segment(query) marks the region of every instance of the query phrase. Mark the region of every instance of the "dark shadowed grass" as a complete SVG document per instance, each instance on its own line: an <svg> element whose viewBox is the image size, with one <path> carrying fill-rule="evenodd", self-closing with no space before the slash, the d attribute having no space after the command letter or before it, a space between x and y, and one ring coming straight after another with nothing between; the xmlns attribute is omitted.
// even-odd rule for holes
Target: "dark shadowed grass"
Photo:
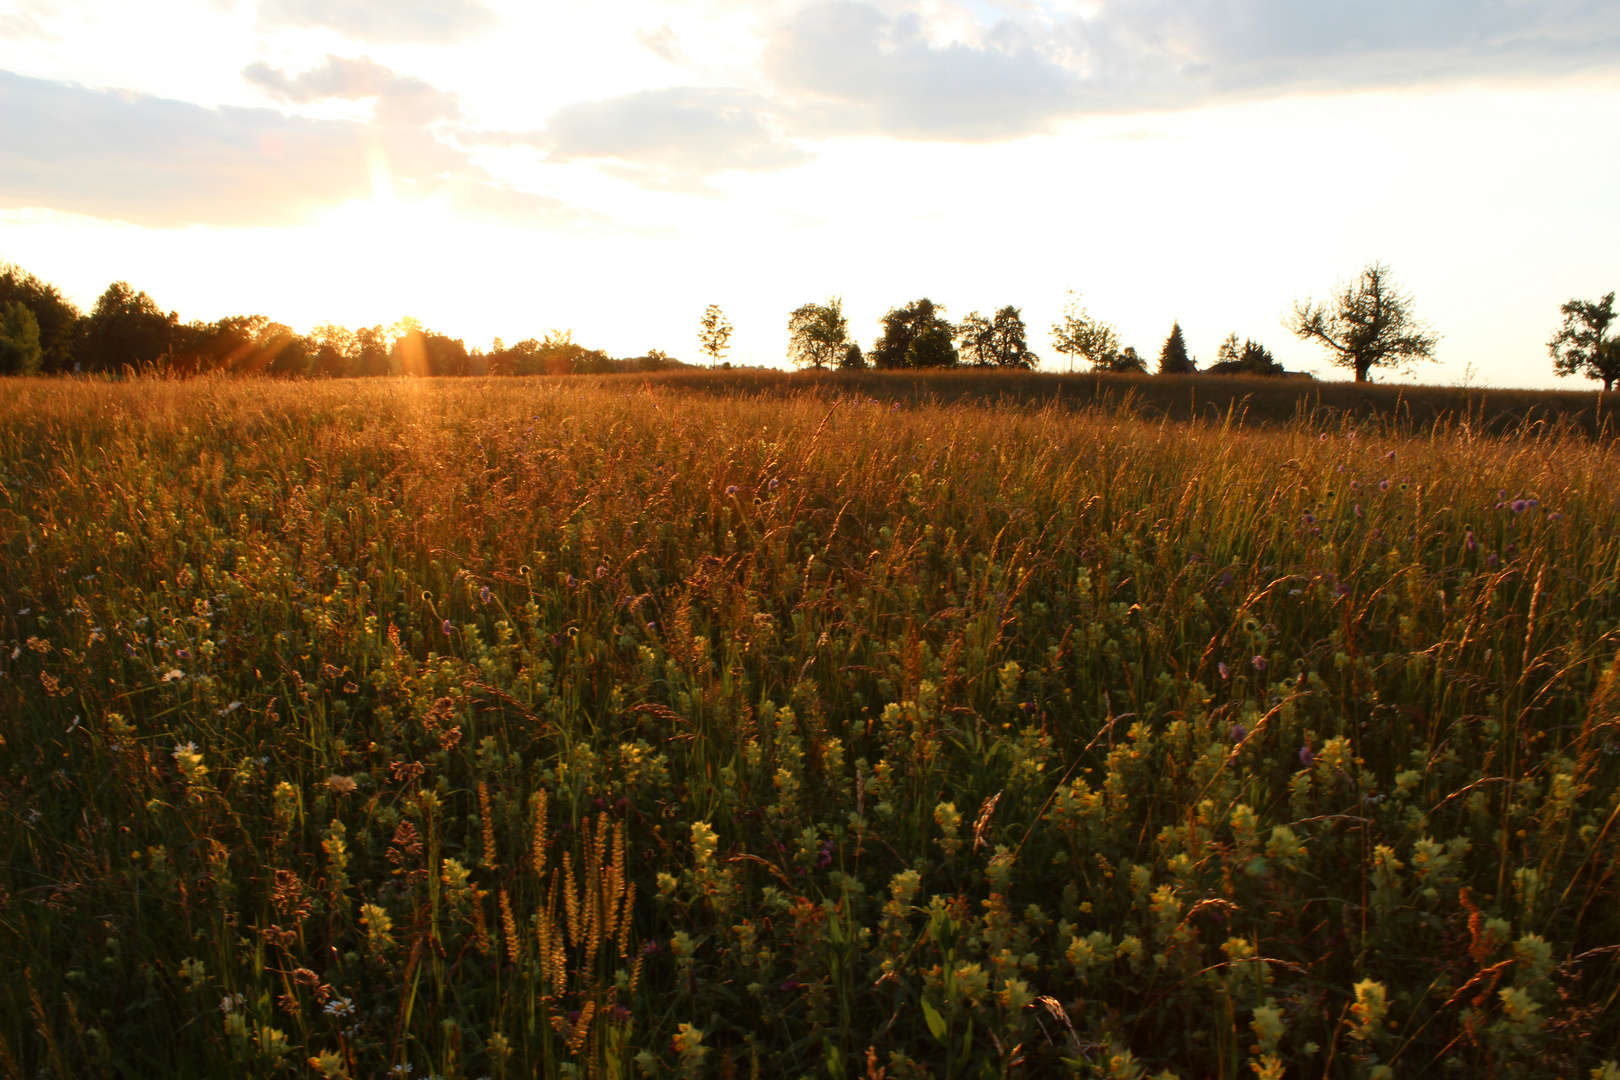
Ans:
<svg viewBox="0 0 1620 1080"><path fill-rule="evenodd" d="M1305 413L1257 427L1222 418L1177 425L1079 403L1004 402L895 401L903 381L799 384L761 375L752 393L697 392L678 378L459 381L14 383L0 409L0 846L0 1075L660 1076L1287 1076L1458 1075L1586 1076L1620 1039L1614 1004L1620 752L1620 549L1615 449L1551 424L1490 438L1482 425Z"/></svg>

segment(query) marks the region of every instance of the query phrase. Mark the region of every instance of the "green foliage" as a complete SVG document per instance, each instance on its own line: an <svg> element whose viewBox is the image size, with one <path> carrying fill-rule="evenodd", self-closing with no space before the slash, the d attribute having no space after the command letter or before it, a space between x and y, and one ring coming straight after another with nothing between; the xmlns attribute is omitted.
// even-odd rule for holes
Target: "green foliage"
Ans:
<svg viewBox="0 0 1620 1080"><path fill-rule="evenodd" d="M1609 336L1607 332L1615 317L1614 307L1615 293L1611 292L1596 302L1573 299L1560 306L1565 325L1548 343L1556 373L1561 376L1576 374L1603 381L1603 391L1608 392L1620 377L1620 338Z"/></svg>
<svg viewBox="0 0 1620 1080"><path fill-rule="evenodd" d="M1060 321L1052 327L1055 349L1069 357L1071 371L1076 357L1091 363L1094 370L1127 373L1145 371L1145 365L1134 349L1122 350L1117 332L1113 326L1093 319L1080 303L1079 293L1071 291Z"/></svg>
<svg viewBox="0 0 1620 1080"><path fill-rule="evenodd" d="M178 328L178 318L172 313L166 315L146 293L136 291L127 282L118 281L107 287L86 319L83 342L78 354L82 359L78 361L86 371L117 371L125 368L140 369L166 363L171 354Z"/></svg>
<svg viewBox="0 0 1620 1080"><path fill-rule="evenodd" d="M825 304L808 303L795 310L790 317L788 359L796 367L809 367L817 370L830 367L847 357L849 345L847 320L842 311L840 297L830 297Z"/></svg>
<svg viewBox="0 0 1620 1080"><path fill-rule="evenodd" d="M944 317L944 308L925 297L899 308L893 308L881 318L882 334L868 355L872 365L879 369L921 368L929 369L953 366L958 361L954 343L955 329Z"/></svg>
<svg viewBox="0 0 1620 1080"><path fill-rule="evenodd" d="M1341 286L1329 301L1315 305L1308 299L1296 304L1286 325L1302 340L1313 340L1328 348L1332 364L1354 370L1356 382L1367 382L1372 368L1408 366L1415 362L1434 359L1434 347L1439 339L1412 312L1412 298L1395 287L1386 264L1374 263L1364 268L1354 283Z"/></svg>
<svg viewBox="0 0 1620 1080"><path fill-rule="evenodd" d="M1615 861L1620 858L1620 506L1614 445L1537 428L1507 439L1309 417L1259 432L1234 421L1169 425L1099 410L876 405L871 396L717 396L641 377L500 383L26 382L0 403L0 793L9 823L0 841L0 1071L23 1076L543 1076L1144 1076L1601 1075L1619 1037Z"/></svg>
<svg viewBox="0 0 1620 1080"><path fill-rule="evenodd" d="M21 302L13 300L0 303L0 373L20 375L34 374L40 370L42 359L39 325L31 309Z"/></svg>
<svg viewBox="0 0 1620 1080"><path fill-rule="evenodd" d="M997 311L992 319L972 311L956 329L962 361L969 366L1031 369L1038 365L1040 359L1028 348L1026 328L1019 309L1009 305Z"/></svg>
<svg viewBox="0 0 1620 1080"><path fill-rule="evenodd" d="M82 316L76 306L62 296L58 289L13 264L0 262L0 305L18 301L31 311L39 328L41 355L41 371L47 373L71 370L73 359L81 328Z"/></svg>

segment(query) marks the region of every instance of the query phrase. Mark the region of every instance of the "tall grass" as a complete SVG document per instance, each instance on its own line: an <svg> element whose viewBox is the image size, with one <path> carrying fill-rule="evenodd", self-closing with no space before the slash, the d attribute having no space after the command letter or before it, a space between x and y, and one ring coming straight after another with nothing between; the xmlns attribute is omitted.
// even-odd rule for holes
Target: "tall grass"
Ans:
<svg viewBox="0 0 1620 1080"><path fill-rule="evenodd" d="M0 1076L656 1076L1586 1076L1620 1043L1616 867L1620 852L1620 464L1614 446L1540 428L1503 438L1302 414L1286 427L1156 423L1102 410L901 404L833 390L777 397L708 396L635 379L374 382L332 384L13 382L0 406L0 796Z"/></svg>

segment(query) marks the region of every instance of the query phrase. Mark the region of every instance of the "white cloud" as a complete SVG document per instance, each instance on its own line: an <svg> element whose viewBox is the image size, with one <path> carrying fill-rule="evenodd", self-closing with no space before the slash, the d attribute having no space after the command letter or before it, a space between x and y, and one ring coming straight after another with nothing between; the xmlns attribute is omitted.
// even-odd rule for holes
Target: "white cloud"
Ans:
<svg viewBox="0 0 1620 1080"><path fill-rule="evenodd" d="M451 43L486 31L496 24L495 12L477 0L261 0L257 18L262 26L328 27L355 39L378 44L406 42Z"/></svg>
<svg viewBox="0 0 1620 1080"><path fill-rule="evenodd" d="M247 80L263 89L272 99L293 104L304 104L332 98L348 100L374 99L374 117L379 123L420 125L459 118L462 108L458 96L440 90L419 78L401 75L373 61L370 57L346 58L328 54L323 64L292 76L261 61L249 65L242 73Z"/></svg>
<svg viewBox="0 0 1620 1080"><path fill-rule="evenodd" d="M768 99L740 88L672 87L635 92L606 100L571 104L551 115L544 131L528 139L547 150L550 161L594 161L646 187L695 188L703 177L726 171L767 172L800 165L813 157L787 140L780 130L780 119Z"/></svg>
<svg viewBox="0 0 1620 1080"><path fill-rule="evenodd" d="M421 128L289 117L273 109L210 108L168 99L31 78L0 70L0 112L7 116L6 153L0 157L0 204L12 207L35 206L159 227L205 224L260 226L294 223L321 209L371 195L380 169L394 189L412 198L439 197L453 203L498 204L517 217L566 214L559 203L498 186L461 151L442 144Z"/></svg>

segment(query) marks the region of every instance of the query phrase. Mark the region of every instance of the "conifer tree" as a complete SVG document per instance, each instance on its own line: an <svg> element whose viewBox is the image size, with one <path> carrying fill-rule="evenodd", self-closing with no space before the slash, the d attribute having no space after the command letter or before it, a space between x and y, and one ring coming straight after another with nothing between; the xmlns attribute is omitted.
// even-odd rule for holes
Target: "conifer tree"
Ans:
<svg viewBox="0 0 1620 1080"><path fill-rule="evenodd" d="M1188 354L1179 321L1176 321L1169 336L1162 347L1159 359L1159 374L1191 374L1197 370L1196 364Z"/></svg>

